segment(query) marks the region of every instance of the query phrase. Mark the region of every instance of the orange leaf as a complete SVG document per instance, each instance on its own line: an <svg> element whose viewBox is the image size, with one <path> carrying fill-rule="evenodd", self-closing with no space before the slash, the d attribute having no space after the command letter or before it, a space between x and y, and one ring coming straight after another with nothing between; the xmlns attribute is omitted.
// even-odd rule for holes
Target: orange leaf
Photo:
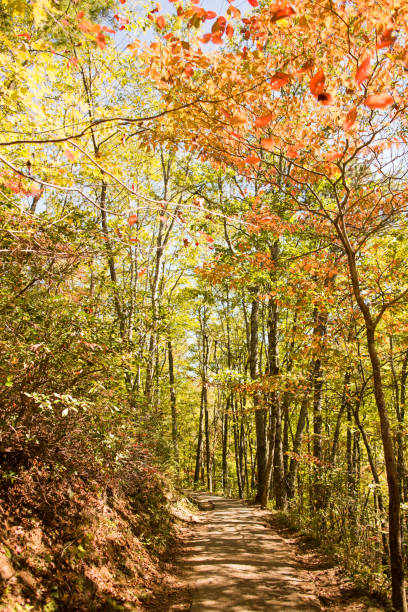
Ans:
<svg viewBox="0 0 408 612"><path fill-rule="evenodd" d="M106 46L106 40L104 34L101 32L99 32L96 36L96 43L99 48L104 49Z"/></svg>
<svg viewBox="0 0 408 612"><path fill-rule="evenodd" d="M333 100L333 96L328 92L323 92L318 94L317 99L320 103L324 105L328 105L332 104Z"/></svg>
<svg viewBox="0 0 408 612"><path fill-rule="evenodd" d="M299 157L299 153L298 152L294 146L289 146L286 153L287 157L291 158L292 159Z"/></svg>
<svg viewBox="0 0 408 612"><path fill-rule="evenodd" d="M379 93L375 94L371 94L364 100L364 104L372 110L377 109L383 109L389 106L394 103L394 99L390 94L384 93Z"/></svg>
<svg viewBox="0 0 408 612"><path fill-rule="evenodd" d="M65 149L64 152L65 155L69 161L74 162L75 162L75 157L73 153L68 149Z"/></svg>
<svg viewBox="0 0 408 612"><path fill-rule="evenodd" d="M214 11L206 11L206 19L214 19L217 15Z"/></svg>
<svg viewBox="0 0 408 612"><path fill-rule="evenodd" d="M98 24L96 24L84 19L78 24L78 28L84 32L88 32L89 33L94 34L98 33L101 29L101 26Z"/></svg>
<svg viewBox="0 0 408 612"><path fill-rule="evenodd" d="M290 78L289 75L282 72L277 72L271 77L270 84L272 90L278 90L288 82Z"/></svg>
<svg viewBox="0 0 408 612"><path fill-rule="evenodd" d="M226 30L226 34L227 38L232 39L234 32L234 28L229 24L228 23Z"/></svg>
<svg viewBox="0 0 408 612"><path fill-rule="evenodd" d="M258 0L248 0L249 4L254 7L258 7L258 4L259 6Z"/></svg>
<svg viewBox="0 0 408 612"><path fill-rule="evenodd" d="M141 269L138 273L138 277L140 277L144 275L146 271L146 268Z"/></svg>
<svg viewBox="0 0 408 612"><path fill-rule="evenodd" d="M194 75L194 71L192 67L191 66L187 66L184 71L184 74L188 77L192 77Z"/></svg>
<svg viewBox="0 0 408 612"><path fill-rule="evenodd" d="M349 110L346 116L346 118L343 125L344 130L347 131L353 126L356 120L357 114L357 109L355 106Z"/></svg>
<svg viewBox="0 0 408 612"><path fill-rule="evenodd" d="M392 36L393 28L387 28L382 34L380 38L378 43L376 45L376 49L386 48L384 47L390 46L395 42L396 38L396 35Z"/></svg>
<svg viewBox="0 0 408 612"><path fill-rule="evenodd" d="M261 142L262 147L266 149L267 150L271 151L273 150L275 145L274 140L275 139L269 138L265 138L267 139L262 139Z"/></svg>
<svg viewBox="0 0 408 612"><path fill-rule="evenodd" d="M312 78L310 82L310 90L313 95L317 97L318 95L324 91L325 77L323 70L319 70Z"/></svg>
<svg viewBox="0 0 408 612"><path fill-rule="evenodd" d="M135 213L128 218L128 223L129 225L133 225L138 221L138 217Z"/></svg>
<svg viewBox="0 0 408 612"><path fill-rule="evenodd" d="M222 36L220 33L216 33L211 35L211 42L214 44L222 44L223 42Z"/></svg>
<svg viewBox="0 0 408 612"><path fill-rule="evenodd" d="M166 22L163 16L158 16L156 20L156 24L159 29L164 29L166 25Z"/></svg>
<svg viewBox="0 0 408 612"><path fill-rule="evenodd" d="M230 6L227 10L227 12L237 19L240 19L241 15L241 13L238 8L237 9L234 5L230 5Z"/></svg>
<svg viewBox="0 0 408 612"><path fill-rule="evenodd" d="M370 72L371 56L372 55L368 55L360 65L356 73L355 78L355 82L359 85L367 78Z"/></svg>
<svg viewBox="0 0 408 612"><path fill-rule="evenodd" d="M253 156L249 156L243 161L248 164L255 165L259 164L261 160L260 159L258 156L254 155Z"/></svg>
<svg viewBox="0 0 408 612"><path fill-rule="evenodd" d="M230 122L233 125L237 126L241 125L245 125L247 123L247 119L245 116L241 115L235 115L231 117Z"/></svg>
<svg viewBox="0 0 408 612"><path fill-rule="evenodd" d="M268 125L272 120L273 119L273 115L266 115L264 116L258 117L255 121L255 127L264 127Z"/></svg>
<svg viewBox="0 0 408 612"><path fill-rule="evenodd" d="M270 8L270 10L272 14L272 21L275 22L279 20L293 15L297 13L295 9L292 5L288 5L284 7L279 7L279 5L275 5Z"/></svg>

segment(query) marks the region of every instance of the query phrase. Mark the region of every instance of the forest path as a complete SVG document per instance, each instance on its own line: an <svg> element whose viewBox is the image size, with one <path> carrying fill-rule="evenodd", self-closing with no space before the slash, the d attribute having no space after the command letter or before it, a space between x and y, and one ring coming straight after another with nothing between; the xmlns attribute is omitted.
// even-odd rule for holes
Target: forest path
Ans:
<svg viewBox="0 0 408 612"><path fill-rule="evenodd" d="M193 590L193 600L191 612L229 611L233 612L274 611L312 612L321 610L318 600L313 594L313 586L307 572L299 567L294 552L280 535L274 532L267 524L267 512L245 505L242 501L224 498L210 494L197 493L193 495L201 502L212 501L215 509L203 512L201 521L191 533L181 563L187 579Z"/></svg>

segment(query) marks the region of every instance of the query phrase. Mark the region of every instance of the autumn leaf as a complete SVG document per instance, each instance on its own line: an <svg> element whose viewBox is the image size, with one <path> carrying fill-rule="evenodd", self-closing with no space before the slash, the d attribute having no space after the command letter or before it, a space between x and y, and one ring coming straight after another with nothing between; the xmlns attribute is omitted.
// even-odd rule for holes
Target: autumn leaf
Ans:
<svg viewBox="0 0 408 612"><path fill-rule="evenodd" d="M262 139L261 142L262 147L266 149L267 150L271 151L273 150L275 146L274 139L270 138L265 138L267 139Z"/></svg>
<svg viewBox="0 0 408 612"><path fill-rule="evenodd" d="M371 94L364 100L364 104L370 108L371 110L388 108L387 107L394 103L394 99L390 94L384 93L379 93L375 94Z"/></svg>
<svg viewBox="0 0 408 612"><path fill-rule="evenodd" d="M292 15L296 14L296 10L295 9L292 5L288 5L285 7L279 7L279 5L275 5L270 8L270 9L272 16L272 21L275 22L281 19L292 16Z"/></svg>
<svg viewBox="0 0 408 612"><path fill-rule="evenodd" d="M229 120L231 124L231 125L238 126L247 124L247 119L244 115L239 114L232 116Z"/></svg>
<svg viewBox="0 0 408 612"><path fill-rule="evenodd" d="M289 75L282 72L277 72L271 77L270 84L272 90L277 90L281 88L283 86L287 84L290 79Z"/></svg>
<svg viewBox="0 0 408 612"><path fill-rule="evenodd" d="M156 24L159 29L164 29L166 25L166 22L163 16L158 16L156 20Z"/></svg>
<svg viewBox="0 0 408 612"><path fill-rule="evenodd" d="M237 19L240 19L241 17L241 13L239 9L232 5L227 9L227 13L230 14Z"/></svg>
<svg viewBox="0 0 408 612"><path fill-rule="evenodd" d="M226 34L227 38L232 39L234 33L234 29L229 23L226 28Z"/></svg>
<svg viewBox="0 0 408 612"><path fill-rule="evenodd" d="M246 162L245 163L252 165L256 165L260 163L260 161L261 161L259 157L255 155L254 155L246 157L244 161Z"/></svg>
<svg viewBox="0 0 408 612"><path fill-rule="evenodd" d="M319 93L317 97L318 102L319 102L324 105L329 105L333 103L333 96L328 92L321 92L323 93Z"/></svg>
<svg viewBox="0 0 408 612"><path fill-rule="evenodd" d="M106 46L106 40L104 34L101 32L99 32L96 37L96 43L99 48L104 49Z"/></svg>
<svg viewBox="0 0 408 612"><path fill-rule="evenodd" d="M88 20L84 19L78 23L78 28L81 30L86 33L95 34L99 33L102 27L98 24L93 23Z"/></svg>
<svg viewBox="0 0 408 612"><path fill-rule="evenodd" d="M69 161L74 162L75 162L75 156L72 151L68 150L70 149L65 149L64 152L65 155Z"/></svg>
<svg viewBox="0 0 408 612"><path fill-rule="evenodd" d="M389 28L385 30L384 30L377 44L376 45L376 49L378 50L392 45L395 41L397 37L392 35L393 31L393 28Z"/></svg>
<svg viewBox="0 0 408 612"><path fill-rule="evenodd" d="M286 152L286 156L289 158L294 159L299 157L299 154L297 150L294 146L289 146Z"/></svg>
<svg viewBox="0 0 408 612"><path fill-rule="evenodd" d="M309 85L311 93L316 97L320 94L324 92L325 78L325 76L323 70L319 70L312 78Z"/></svg>
<svg viewBox="0 0 408 612"><path fill-rule="evenodd" d="M129 225L133 225L138 222L138 217L135 213L128 218L128 223Z"/></svg>
<svg viewBox="0 0 408 612"><path fill-rule="evenodd" d="M217 15L214 11L206 11L206 19L214 19Z"/></svg>
<svg viewBox="0 0 408 612"><path fill-rule="evenodd" d="M216 33L211 35L211 42L214 44L222 44L223 42L222 36L220 33Z"/></svg>
<svg viewBox="0 0 408 612"><path fill-rule="evenodd" d="M368 55L359 66L355 76L355 82L360 86L363 82L368 76L370 72L371 56L372 55Z"/></svg>
<svg viewBox="0 0 408 612"><path fill-rule="evenodd" d="M254 123L255 127L264 127L268 125L272 120L273 119L273 115L269 114L270 115L265 115L257 118Z"/></svg>
<svg viewBox="0 0 408 612"><path fill-rule="evenodd" d="M347 131L353 126L356 120L357 114L357 107L354 106L354 107L349 110L346 116L346 118L343 124L343 128L346 132Z"/></svg>
<svg viewBox="0 0 408 612"><path fill-rule="evenodd" d="M258 0L248 0L249 4L254 7L258 7L259 3Z"/></svg>

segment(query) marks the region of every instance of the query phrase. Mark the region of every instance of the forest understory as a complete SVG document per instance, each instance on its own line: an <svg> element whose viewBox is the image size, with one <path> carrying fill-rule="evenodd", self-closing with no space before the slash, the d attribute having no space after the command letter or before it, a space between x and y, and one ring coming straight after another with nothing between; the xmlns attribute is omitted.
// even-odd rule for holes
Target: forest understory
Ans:
<svg viewBox="0 0 408 612"><path fill-rule="evenodd" d="M273 512L273 530L283 533L280 520L314 542L348 575L352 585L395 612L407 612L408 506L407 392L408 370L408 45L408 1L227 0L181 0L143 3L132 0L2 0L0 16L0 608L10 612L30 610L136 610L156 602L166 573L159 561L179 538L178 529L193 508L180 502L184 488L244 501ZM321 578L321 605L343 605L343 579L329 570Z"/></svg>

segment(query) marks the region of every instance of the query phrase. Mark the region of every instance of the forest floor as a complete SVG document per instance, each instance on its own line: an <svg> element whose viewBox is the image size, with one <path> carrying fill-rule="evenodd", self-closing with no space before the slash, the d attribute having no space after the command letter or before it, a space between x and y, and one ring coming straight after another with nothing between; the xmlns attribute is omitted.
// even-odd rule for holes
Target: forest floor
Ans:
<svg viewBox="0 0 408 612"><path fill-rule="evenodd" d="M384 610L384 608L359 592L343 572L319 551L308 544L297 534L286 527L270 512L248 505L241 501L202 493L194 493L199 502L213 502L213 509L191 516L189 526L182 529L180 547L174 551L167 567L168 575L162 590L150 604L148 609L156 612L189 610L193 612L229 611L238 612L267 611L310 612L325 610L355 612Z"/></svg>

